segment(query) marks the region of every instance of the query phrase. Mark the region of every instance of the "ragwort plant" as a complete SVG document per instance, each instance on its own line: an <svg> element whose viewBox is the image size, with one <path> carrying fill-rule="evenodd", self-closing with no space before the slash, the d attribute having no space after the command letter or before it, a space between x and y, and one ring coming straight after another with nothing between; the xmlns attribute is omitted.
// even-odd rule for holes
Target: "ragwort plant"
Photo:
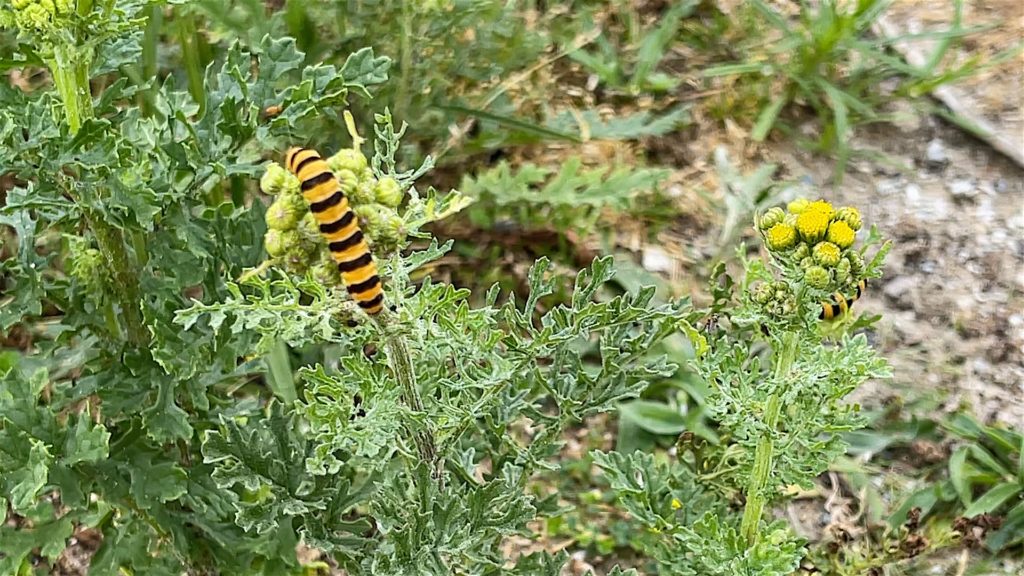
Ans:
<svg viewBox="0 0 1024 576"><path fill-rule="evenodd" d="M855 237L863 225L855 208L834 209L828 202L799 200L790 204L789 212L774 208L761 215L756 224L764 237L769 259L743 260L745 275L738 285L719 275L715 305L708 310L688 312L687 319L702 318L702 329L687 328L696 353L691 368L705 379L712 391L705 399L707 414L718 423L721 442L712 445L688 432L679 437L674 456L666 461L649 454L592 453L626 510L659 537L646 551L659 563L661 574L702 575L781 575L794 573L805 553L804 544L782 521L771 519L771 506L783 500L789 486L805 487L846 449L839 433L864 425L857 406L843 403L843 398L868 378L888 377L888 366L870 347L864 335L850 336L842 326L822 322L823 307L842 297L845 311L863 279L878 277L888 243L882 245L870 260L864 252L879 240L873 230L866 246L854 247Z"/></svg>
<svg viewBox="0 0 1024 576"><path fill-rule="evenodd" d="M351 180L395 310L379 322L366 319L321 272L321 253L295 200L295 179L261 160L266 149L282 150L319 118L385 80L389 62L364 49L349 56L344 66L308 66L292 40L264 38L250 49L234 45L203 73L201 90L178 89L174 76L137 82L123 76L139 56L148 1L17 1L0 3L0 22L9 32L7 63L50 75L29 75L25 88L0 85L0 167L12 184L0 208L2 305L0 328L30 334L32 342L0 356L0 574L46 573L54 569L72 538L100 543L89 554L89 574L289 574L303 571L296 550L300 540L352 574L558 574L566 557L544 554L506 560L504 541L556 507L526 488L536 470L552 468L565 427L632 395L674 367L645 353L678 325L677 306L651 306L653 288L595 303L592 297L613 273L610 259L600 259L577 277L571 301L536 314L553 281L543 260L530 273L531 294L523 300L489 290L483 308L470 308L467 291L425 280L413 287L409 275L448 249L426 238L420 227L461 208L460 196L418 195L411 185L420 171L400 172L393 165L398 137L383 114L373 162L362 156L359 143L331 158L337 175ZM326 360L291 372L285 344L321 352ZM258 178L276 197L269 211L247 191ZM238 393L253 381L271 384L275 392ZM408 238L423 239L423 248L406 253ZM281 112L267 121L260 112L272 105ZM141 90L148 94L145 110L134 103Z"/></svg>

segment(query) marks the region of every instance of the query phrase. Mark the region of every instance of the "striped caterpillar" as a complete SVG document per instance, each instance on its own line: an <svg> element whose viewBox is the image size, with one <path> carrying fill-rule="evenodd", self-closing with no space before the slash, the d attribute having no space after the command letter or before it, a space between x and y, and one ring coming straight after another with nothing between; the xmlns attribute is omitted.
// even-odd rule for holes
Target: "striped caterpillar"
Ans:
<svg viewBox="0 0 1024 576"><path fill-rule="evenodd" d="M370 315L378 314L383 308L383 293L381 281L371 252L360 229L358 220L337 180L327 164L315 150L293 146L285 155L286 168L300 180L302 194L319 225L319 229L335 262L348 292L358 305Z"/></svg>
<svg viewBox="0 0 1024 576"><path fill-rule="evenodd" d="M867 279L861 279L856 286L856 294L851 298L846 298L841 292L836 292L833 296L831 301L822 302L822 311L819 317L820 319L829 320L847 312L851 308L855 301L861 297L867 286Z"/></svg>

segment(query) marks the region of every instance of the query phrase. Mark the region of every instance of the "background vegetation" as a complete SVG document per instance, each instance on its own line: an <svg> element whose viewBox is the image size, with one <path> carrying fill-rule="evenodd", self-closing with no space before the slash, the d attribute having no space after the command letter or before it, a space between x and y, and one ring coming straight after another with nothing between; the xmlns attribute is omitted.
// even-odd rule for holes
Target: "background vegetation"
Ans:
<svg viewBox="0 0 1024 576"><path fill-rule="evenodd" d="M1024 428L981 418L968 406L949 408L936 391L891 390L855 415L838 412L789 427L773 440L792 449L769 488L749 485L763 428L751 427L775 394L840 401L854 384L888 373L867 348L878 339L877 315L855 315L817 331L816 310L801 308L806 325L789 325L743 297L776 268L795 278L798 265L762 251L754 217L801 196L829 198L851 168L879 153L857 143L871 129L937 110L927 93L1019 57L1019 44L984 59L958 51L987 28L965 24L961 2L947 27L892 39L873 33L889 2L430 1L0 1L0 63L7 76L0 96L0 574L180 574L448 573L451 564L473 574L641 573L646 574L742 573L915 574L943 565L956 574L1016 573L1024 547ZM267 167L291 145L365 152L366 182L395 179L404 194L387 221L366 221L401 319L387 330L345 325L352 312L304 266L267 255ZM779 370L769 354L797 338L806 370L822 379L809 388L752 385L741 410L720 378ZM826 167L831 178L810 186L775 162L770 151L784 142ZM427 409L412 412L409 391L385 384L402 371L395 342L407 342ZM892 47L907 40L931 43L926 66L908 65ZM770 500L759 549L744 511L752 500ZM738 361L720 348L703 353L700 341L734 348L756 340ZM433 433L445 458L432 460L417 432ZM829 293L805 292L801 275L801 306L815 306ZM882 269L870 254L871 298Z"/></svg>

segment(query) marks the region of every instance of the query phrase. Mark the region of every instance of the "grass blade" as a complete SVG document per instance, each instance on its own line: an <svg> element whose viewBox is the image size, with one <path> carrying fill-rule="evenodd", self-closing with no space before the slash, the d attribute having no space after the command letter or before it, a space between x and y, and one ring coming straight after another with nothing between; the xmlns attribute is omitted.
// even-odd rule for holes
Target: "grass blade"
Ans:
<svg viewBox="0 0 1024 576"><path fill-rule="evenodd" d="M485 111L457 105L438 105L436 109L452 113L463 114L490 121L525 132L553 139L581 143L581 138L577 135L561 132L513 117L504 116Z"/></svg>
<svg viewBox="0 0 1024 576"><path fill-rule="evenodd" d="M772 101L760 114L750 136L756 141L763 141L774 125L782 109L789 102L789 97L788 92L776 96Z"/></svg>

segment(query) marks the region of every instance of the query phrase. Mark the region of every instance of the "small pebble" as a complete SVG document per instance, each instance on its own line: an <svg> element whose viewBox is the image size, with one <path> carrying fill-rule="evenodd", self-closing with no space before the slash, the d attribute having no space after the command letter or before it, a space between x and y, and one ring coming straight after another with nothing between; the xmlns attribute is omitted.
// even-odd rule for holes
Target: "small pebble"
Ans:
<svg viewBox="0 0 1024 576"><path fill-rule="evenodd" d="M949 159L946 150L945 145L941 139L936 138L928 142L925 153L925 157L927 165L933 168L939 168L943 167L949 163Z"/></svg>
<svg viewBox="0 0 1024 576"><path fill-rule="evenodd" d="M912 276L900 276L887 283L883 288L883 294L895 303L899 308L906 309L912 308L914 299L912 292L914 287L920 284L920 280Z"/></svg>
<svg viewBox="0 0 1024 576"><path fill-rule="evenodd" d="M974 183L968 179L957 179L947 184L947 188L954 198L961 199L971 199L977 196L978 190Z"/></svg>
<svg viewBox="0 0 1024 576"><path fill-rule="evenodd" d="M653 272L669 272L672 268L672 259L662 250L655 246L649 246L643 249L642 262L642 266L647 270Z"/></svg>

